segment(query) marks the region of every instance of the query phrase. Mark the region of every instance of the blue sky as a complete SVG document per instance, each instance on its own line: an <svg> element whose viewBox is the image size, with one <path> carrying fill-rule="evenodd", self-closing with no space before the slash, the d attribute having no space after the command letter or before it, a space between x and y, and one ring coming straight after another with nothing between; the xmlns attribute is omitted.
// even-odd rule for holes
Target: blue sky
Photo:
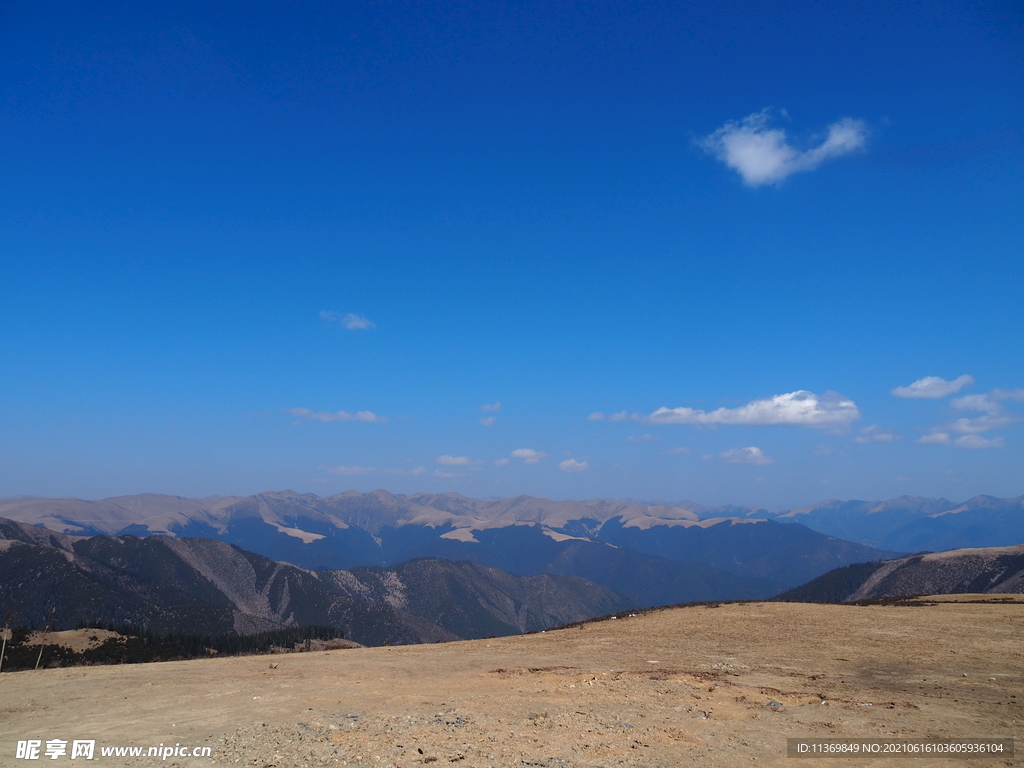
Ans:
<svg viewBox="0 0 1024 768"><path fill-rule="evenodd" d="M794 507L829 498L1024 494L1024 191L1024 15L1013 1L940 1L928 4L850 3L322 3L30 4L7 9L0 36L0 495L101 496L149 491L202 496L287 488L324 494L345 490L456 491L475 496L615 497Z"/></svg>

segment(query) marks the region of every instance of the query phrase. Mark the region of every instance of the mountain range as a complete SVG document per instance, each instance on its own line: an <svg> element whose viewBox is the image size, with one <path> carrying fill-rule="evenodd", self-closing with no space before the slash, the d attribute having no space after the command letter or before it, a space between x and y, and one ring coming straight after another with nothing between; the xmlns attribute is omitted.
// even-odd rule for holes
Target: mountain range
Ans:
<svg viewBox="0 0 1024 768"><path fill-rule="evenodd" d="M802 523L819 523L820 514L791 515L758 508L710 508L689 502L654 504L620 501L554 501L524 496L508 499L474 499L451 493L399 495L380 490L369 493L348 492L326 497L282 491L249 496L197 499L147 494L88 501L73 499L0 499L0 516L76 535L121 534L208 538L230 543L265 556L313 570L394 565L417 556L467 560L523 576L545 573L581 576L623 594L638 605L668 604L695 600L766 597L849 563L891 558L907 550L888 550L845 539Z"/></svg>
<svg viewBox="0 0 1024 768"><path fill-rule="evenodd" d="M798 522L817 531L872 547L905 552L940 551L961 548L981 548L1005 546L1024 542L1024 496L1004 499L980 495L963 502L905 496L883 502L830 500L800 509L779 513L759 509L750 511L750 516L771 518L783 522Z"/></svg>
<svg viewBox="0 0 1024 768"><path fill-rule="evenodd" d="M207 539L97 535L90 537L71 536L0 518L0 610L21 626L42 627L52 620L54 629L69 629L83 623L141 626L155 632L227 633L245 634L291 626L324 625L338 628L349 639L368 645L430 642L515 634L543 629L627 608L624 597L578 577L543 574L526 578L471 563L424 559L409 561L394 568L369 567L314 572L271 560L226 543Z"/></svg>
<svg viewBox="0 0 1024 768"><path fill-rule="evenodd" d="M18 498L1 500L0 539L0 609L16 608L23 622L42 626L52 608L63 622L135 623L159 631L252 632L289 626L323 624L339 628L348 638L368 644L422 642L533 631L610 612L687 602L770 598L839 601L900 594L988 589L1000 584L1013 591L1023 552L973 549L960 556L914 555L872 546L882 544L1012 545L1024 541L1024 499L977 497L963 503L904 497L886 502L830 501L790 512L746 507L707 508L690 502L651 504L628 501L554 501L523 496L511 499L474 499L454 494L345 493L327 497L283 491L244 497L188 498L148 494L99 500Z"/></svg>

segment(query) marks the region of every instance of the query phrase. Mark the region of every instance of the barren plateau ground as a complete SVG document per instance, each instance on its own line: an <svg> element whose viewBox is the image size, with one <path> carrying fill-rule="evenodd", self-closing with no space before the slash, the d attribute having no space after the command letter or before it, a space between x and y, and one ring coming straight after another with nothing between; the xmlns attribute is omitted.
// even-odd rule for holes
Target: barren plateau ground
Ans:
<svg viewBox="0 0 1024 768"><path fill-rule="evenodd" d="M605 766L839 766L1006 766L1024 763L1021 757L937 758L787 758L786 737L917 738L1013 738L1024 748L1024 597L959 595L919 600L915 605L860 606L771 603L700 605L654 611L533 635L422 646L387 647L103 667L85 667L6 673L0 676L0 766L65 765L202 767L230 765L287 768L306 766L420 767L425 765L590 767ZM36 761L16 760L16 742L29 739L96 739L94 762L63 757ZM211 746L212 757L100 757L100 745L155 745Z"/></svg>

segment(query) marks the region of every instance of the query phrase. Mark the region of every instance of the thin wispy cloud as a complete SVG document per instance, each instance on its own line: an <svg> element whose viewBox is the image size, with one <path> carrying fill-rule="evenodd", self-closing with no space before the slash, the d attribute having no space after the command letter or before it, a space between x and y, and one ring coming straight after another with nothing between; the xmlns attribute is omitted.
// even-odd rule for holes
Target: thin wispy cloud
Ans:
<svg viewBox="0 0 1024 768"><path fill-rule="evenodd" d="M975 384L975 379L971 376L965 374L951 381L948 381L936 376L930 376L919 379L908 385L895 388L890 392L894 396L903 398L938 399L957 393L963 388Z"/></svg>
<svg viewBox="0 0 1024 768"><path fill-rule="evenodd" d="M801 390L753 401L737 408L720 408L713 411L706 411L685 407L672 408L662 407L647 416L645 422L656 424L731 425L785 425L812 428L843 429L862 417L854 401L835 392L827 392L821 396L805 390Z"/></svg>
<svg viewBox="0 0 1024 768"><path fill-rule="evenodd" d="M334 467L325 467L324 469L331 474L343 476L353 476L366 475L374 472L374 467L350 466L338 466Z"/></svg>
<svg viewBox="0 0 1024 768"><path fill-rule="evenodd" d="M923 444L946 445L958 448L971 449L1005 448L1005 441L1000 437L989 439L977 434L967 434L955 439L947 432L934 432L920 437L916 442Z"/></svg>
<svg viewBox="0 0 1024 768"><path fill-rule="evenodd" d="M343 314L329 310L323 310L319 312L319 317L323 320L340 326L348 330L368 330L377 326L364 315L355 313L349 313Z"/></svg>
<svg viewBox="0 0 1024 768"><path fill-rule="evenodd" d="M636 443L646 443L656 441L661 437L646 433L642 435L632 435L625 438L625 442Z"/></svg>
<svg viewBox="0 0 1024 768"><path fill-rule="evenodd" d="M627 410L607 415L602 412L593 412L587 416L588 420L595 421L607 420L615 422L623 421L631 417L630 416Z"/></svg>
<svg viewBox="0 0 1024 768"><path fill-rule="evenodd" d="M484 460L479 460L464 456L442 455L436 459L436 463L446 466L476 466L484 463Z"/></svg>
<svg viewBox="0 0 1024 768"><path fill-rule="evenodd" d="M380 423L387 422L386 418L369 411L360 411L353 413L342 410L337 412L315 411L305 408L290 408L285 411L295 417L324 422L340 422L351 421Z"/></svg>
<svg viewBox="0 0 1024 768"><path fill-rule="evenodd" d="M499 412L502 406L501 400L494 403L481 405L479 409L481 413L495 413ZM488 427L493 426L497 419L494 415L480 418L479 423L483 426Z"/></svg>
<svg viewBox="0 0 1024 768"><path fill-rule="evenodd" d="M664 451L662 455L678 455L687 454L691 452L691 448L680 446Z"/></svg>
<svg viewBox="0 0 1024 768"><path fill-rule="evenodd" d="M950 431L962 434L978 434L1010 425L1021 420L1021 415L1005 413L989 413L975 418L960 418L946 424L944 428Z"/></svg>
<svg viewBox="0 0 1024 768"><path fill-rule="evenodd" d="M731 449L721 453L719 457L727 462L735 464L764 465L772 463L771 459L765 455L761 449L755 446Z"/></svg>
<svg viewBox="0 0 1024 768"><path fill-rule="evenodd" d="M778 183L797 172L814 170L824 162L862 149L866 143L867 127L863 121L850 118L842 118L828 127L827 134L817 145L804 149L797 149L790 142L784 129L771 127L774 111L767 108L738 121L731 121L698 142L699 146L740 174L745 184L751 187Z"/></svg>
<svg viewBox="0 0 1024 768"><path fill-rule="evenodd" d="M580 462L570 458L559 463L559 468L562 472L569 473L583 473L589 471L589 465L587 461Z"/></svg>
<svg viewBox="0 0 1024 768"><path fill-rule="evenodd" d="M1007 390L997 389L988 393L968 395L950 400L950 406L956 410L977 412L982 415L970 418L966 417L958 418L940 427L938 431L948 431L966 435L978 434L1013 424L1024 420L1024 415L1006 410L1004 401L1024 401L1024 390Z"/></svg>
<svg viewBox="0 0 1024 768"><path fill-rule="evenodd" d="M542 459L548 456L549 454L537 451L533 449L525 448L513 450L510 454L511 457L523 460L527 464L536 464Z"/></svg>
<svg viewBox="0 0 1024 768"><path fill-rule="evenodd" d="M858 436L854 438L854 442L861 444L867 444L875 442L880 443L890 443L902 439L900 435L896 434L890 430L884 429L877 425L871 425L860 430Z"/></svg>
<svg viewBox="0 0 1024 768"><path fill-rule="evenodd" d="M420 477L427 474L428 469L424 466L419 466L411 469L397 468L389 468L382 471L387 474L392 475L407 476Z"/></svg>

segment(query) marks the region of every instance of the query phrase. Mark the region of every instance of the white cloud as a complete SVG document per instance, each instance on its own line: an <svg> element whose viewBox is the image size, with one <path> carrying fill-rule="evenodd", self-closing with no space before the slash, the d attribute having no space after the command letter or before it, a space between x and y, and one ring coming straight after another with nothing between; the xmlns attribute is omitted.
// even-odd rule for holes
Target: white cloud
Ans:
<svg viewBox="0 0 1024 768"><path fill-rule="evenodd" d="M862 416L854 402L835 392L826 392L822 397L808 391L801 390L754 401L734 409L720 408L710 412L684 407L670 409L665 407L660 408L646 418L646 422L661 424L734 425L789 425L813 428L844 428Z"/></svg>
<svg viewBox="0 0 1024 768"><path fill-rule="evenodd" d="M467 474L463 472L454 472L438 470L433 471L433 477L444 479L455 479L463 477Z"/></svg>
<svg viewBox="0 0 1024 768"><path fill-rule="evenodd" d="M1024 390L996 390L986 394L969 395L951 400L950 405L959 410L970 410L979 412L983 415L972 418L959 418L945 425L944 429L962 434L977 434L1012 424L1021 421L1024 417L1018 413L1009 413L1005 411L1001 401L1006 400L1024 400Z"/></svg>
<svg viewBox="0 0 1024 768"><path fill-rule="evenodd" d="M496 417L492 416L484 417L479 420L480 424L486 427L492 426L496 421Z"/></svg>
<svg viewBox="0 0 1024 768"><path fill-rule="evenodd" d="M720 457L730 463L739 464L765 465L773 462L766 456L760 448L753 446L749 447L739 448L728 450L720 454Z"/></svg>
<svg viewBox="0 0 1024 768"><path fill-rule="evenodd" d="M562 472L571 473L581 473L589 471L589 465L587 461L579 462L571 458L558 463L559 468Z"/></svg>
<svg viewBox="0 0 1024 768"><path fill-rule="evenodd" d="M951 431L963 434L977 434L1008 425L1020 420L1020 416L1004 413L990 413L972 419L964 418L957 419L947 424L945 428Z"/></svg>
<svg viewBox="0 0 1024 768"><path fill-rule="evenodd" d="M1006 444L1002 438L987 439L977 434L966 434L953 440L948 432L934 432L923 436L916 441L920 443L925 444L948 445L964 449L1004 448Z"/></svg>
<svg viewBox="0 0 1024 768"><path fill-rule="evenodd" d="M960 410L973 410L982 412L993 413L998 412L1002 410L1002 405L994 398L989 394L976 394L956 398L950 401L951 406Z"/></svg>
<svg viewBox="0 0 1024 768"><path fill-rule="evenodd" d="M353 413L342 411L335 412L315 411L305 408L290 408L285 411L294 416L322 422L353 421L384 423L387 419L370 411L360 411Z"/></svg>
<svg viewBox="0 0 1024 768"><path fill-rule="evenodd" d="M992 439L988 439L976 434L971 434L959 437L952 443L955 447L967 449L1002 448L1006 445L1002 438L998 437Z"/></svg>
<svg viewBox="0 0 1024 768"><path fill-rule="evenodd" d="M446 466L475 466L485 463L481 460L477 460L464 456L443 455L436 459L436 463Z"/></svg>
<svg viewBox="0 0 1024 768"><path fill-rule="evenodd" d="M503 403L499 401L492 404L485 404L480 407L480 412L484 413L495 412L499 412Z"/></svg>
<svg viewBox="0 0 1024 768"><path fill-rule="evenodd" d="M1012 400L1018 402L1024 402L1024 389L1005 390L1001 389L994 389L989 396L996 400Z"/></svg>
<svg viewBox="0 0 1024 768"><path fill-rule="evenodd" d="M328 310L319 311L320 318L328 322L335 323L349 330L367 330L376 327L375 324L362 314L350 313L342 314Z"/></svg>
<svg viewBox="0 0 1024 768"><path fill-rule="evenodd" d="M374 467L348 466L339 466L335 467L326 467L325 470L331 474L345 476L353 476L370 474L374 471Z"/></svg>
<svg viewBox="0 0 1024 768"><path fill-rule="evenodd" d="M638 436L634 435L626 437L625 440L632 443L643 443L652 442L661 438L651 434L644 434Z"/></svg>
<svg viewBox="0 0 1024 768"><path fill-rule="evenodd" d="M631 418L636 421L642 420L641 418L637 413L630 416L629 411L623 411L607 415L602 412L593 412L586 418L591 421L597 421L606 420L617 422L624 421Z"/></svg>
<svg viewBox="0 0 1024 768"><path fill-rule="evenodd" d="M752 187L780 182L794 173L813 170L826 160L848 154L862 148L865 143L867 131L865 122L845 117L829 126L827 135L818 146L803 150L797 149L790 144L784 130L768 127L773 114L769 108L738 121L731 121L697 143L706 151L740 174L745 184Z"/></svg>
<svg viewBox="0 0 1024 768"><path fill-rule="evenodd" d="M493 462L495 466L506 466L511 461L507 458L500 458Z"/></svg>
<svg viewBox="0 0 1024 768"><path fill-rule="evenodd" d="M966 386L974 385L975 381L973 377L965 374L951 381L944 380L940 377L930 376L922 378L904 387L898 387L892 390L891 394L896 397L909 398L935 399L942 398L955 393Z"/></svg>
<svg viewBox="0 0 1024 768"><path fill-rule="evenodd" d="M862 444L867 444L873 442L889 443L902 439L900 435L896 434L889 430L885 430L877 425L871 425L860 430L860 434L853 440L857 443Z"/></svg>
<svg viewBox="0 0 1024 768"><path fill-rule="evenodd" d="M522 449L515 449L510 454L511 457L521 459L527 464L536 464L543 458L547 457L550 454L539 452L533 449L524 448Z"/></svg>

